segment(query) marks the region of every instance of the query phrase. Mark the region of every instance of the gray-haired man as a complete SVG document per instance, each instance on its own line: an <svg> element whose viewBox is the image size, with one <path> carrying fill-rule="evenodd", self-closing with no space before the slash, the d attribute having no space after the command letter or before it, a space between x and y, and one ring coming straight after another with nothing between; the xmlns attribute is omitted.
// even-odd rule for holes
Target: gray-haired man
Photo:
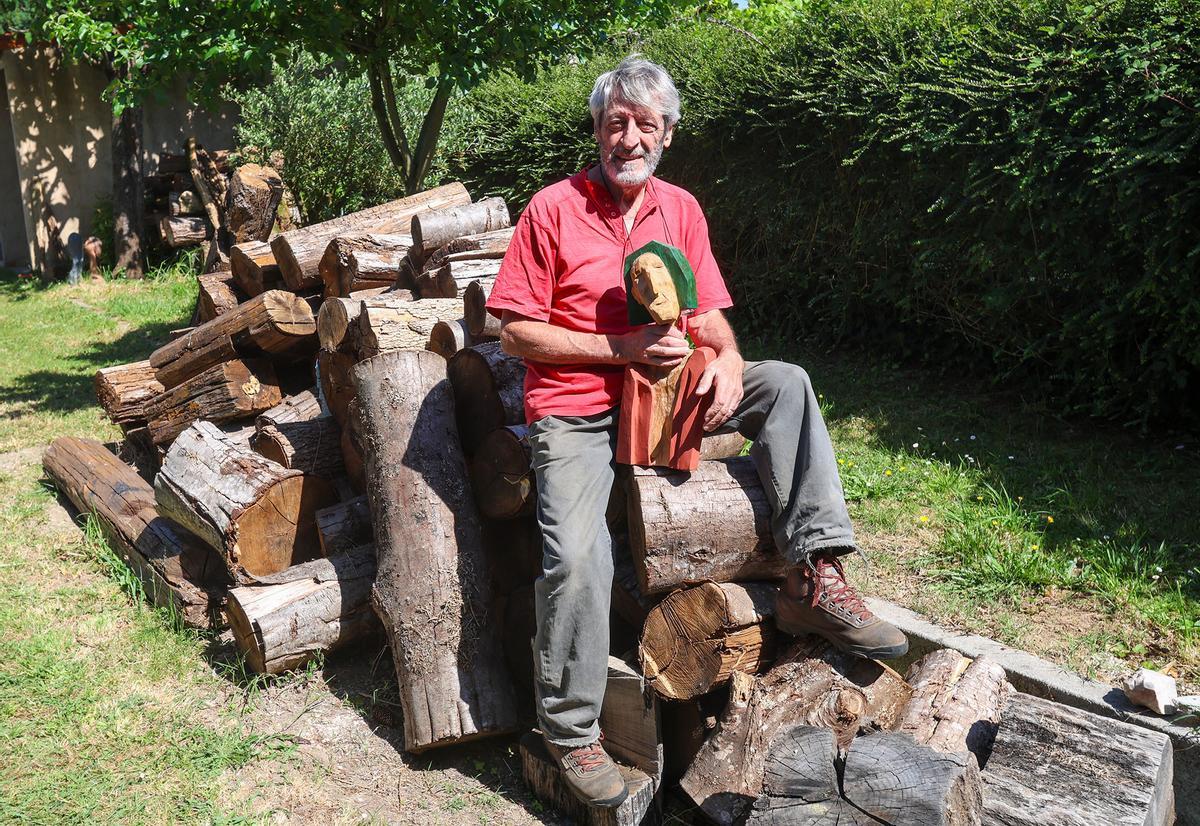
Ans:
<svg viewBox="0 0 1200 826"><path fill-rule="evenodd" d="M738 431L755 442L751 452L772 505L774 539L793 565L779 596L776 621L788 633L818 632L844 649L876 658L897 657L908 648L902 633L872 615L846 581L838 557L856 549L832 447L807 375L799 368L779 361L744 363L722 310L732 304L711 251L704 215L692 195L652 176L679 119L679 96L668 74L656 64L632 56L597 80L590 101L600 162L536 194L522 215L487 307L501 318L504 350L527 359L526 406L544 544L543 573L536 586L538 628L535 643L537 712L544 737L574 793L596 806L618 806L627 794L617 769L600 745L597 721L606 683L609 599L613 569L605 512L613 480L616 425L625 365L634 362L664 366L679 364L690 348L682 331L667 325L629 327L622 268L626 255L652 240L680 247L696 275L698 308L686 323L691 339L716 351L695 392L712 397L703 425L707 431Z"/></svg>

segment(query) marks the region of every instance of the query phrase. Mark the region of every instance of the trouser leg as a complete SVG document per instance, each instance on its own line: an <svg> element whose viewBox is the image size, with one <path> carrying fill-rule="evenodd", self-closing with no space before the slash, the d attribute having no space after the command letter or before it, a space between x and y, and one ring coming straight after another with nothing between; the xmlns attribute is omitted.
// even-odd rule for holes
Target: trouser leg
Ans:
<svg viewBox="0 0 1200 826"><path fill-rule="evenodd" d="M776 544L792 564L802 562L815 551L851 552L856 546L831 442L807 373L798 366L778 361L747 362L743 376L744 399L721 431L736 430L754 442L750 452L772 505L772 528Z"/></svg>
<svg viewBox="0 0 1200 826"><path fill-rule="evenodd" d="M599 735L598 719L607 682L607 662L609 647L609 613L613 568L610 537L606 521L606 509L613 482L616 439L615 412L586 417L547 417L533 424L529 435L538 495L537 515L543 534L543 574L535 584L537 631L534 642L535 692L539 722L546 738L557 745L574 746L593 742Z"/></svg>

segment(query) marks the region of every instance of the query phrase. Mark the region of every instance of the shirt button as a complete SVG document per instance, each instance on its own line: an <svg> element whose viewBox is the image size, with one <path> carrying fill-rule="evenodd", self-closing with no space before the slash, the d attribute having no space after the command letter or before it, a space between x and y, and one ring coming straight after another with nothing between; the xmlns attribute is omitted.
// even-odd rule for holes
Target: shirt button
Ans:
<svg viewBox="0 0 1200 826"><path fill-rule="evenodd" d="M614 218L618 216L618 213L615 211L611 211L610 213L610 217L614 217Z"/></svg>

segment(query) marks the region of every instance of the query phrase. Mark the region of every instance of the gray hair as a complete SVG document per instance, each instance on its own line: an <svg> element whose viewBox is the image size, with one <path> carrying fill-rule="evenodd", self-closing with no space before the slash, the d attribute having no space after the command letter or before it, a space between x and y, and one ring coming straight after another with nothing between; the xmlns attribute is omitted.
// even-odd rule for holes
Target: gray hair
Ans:
<svg viewBox="0 0 1200 826"><path fill-rule="evenodd" d="M656 110L663 116L666 128L670 130L680 119L680 99L679 94L670 76L663 67L641 57L637 53L624 58L616 68L599 76L596 81L589 99L589 105L594 125L598 126L610 102L614 100L620 100L635 106Z"/></svg>

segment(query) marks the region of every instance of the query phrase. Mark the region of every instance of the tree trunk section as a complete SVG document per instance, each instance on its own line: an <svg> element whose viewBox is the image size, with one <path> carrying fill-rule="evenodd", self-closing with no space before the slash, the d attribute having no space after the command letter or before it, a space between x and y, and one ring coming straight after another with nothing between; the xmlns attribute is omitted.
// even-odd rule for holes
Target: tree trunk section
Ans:
<svg viewBox="0 0 1200 826"><path fill-rule="evenodd" d="M365 462L363 454L354 432L356 417L356 401L352 399L347 409L347 422L342 426L341 439L340 443L346 475L352 489L358 494L366 494L367 484Z"/></svg>
<svg viewBox="0 0 1200 826"><path fill-rule="evenodd" d="M207 273L198 276L199 287L198 302L198 322L204 323L233 310L245 299L238 289L231 273Z"/></svg>
<svg viewBox="0 0 1200 826"><path fill-rule="evenodd" d="M168 192L168 213L172 216L202 216L204 212L203 206L197 194L191 190L187 190L180 192Z"/></svg>
<svg viewBox="0 0 1200 826"><path fill-rule="evenodd" d="M148 600L157 605L174 608L188 625L202 628L219 627L218 607L229 581L218 557L206 545L158 512L152 487L102 445L92 440L62 437L54 441L43 454L43 466L48 476L81 513L96 513L101 529L112 548L124 559L141 582Z"/></svg>
<svg viewBox="0 0 1200 826"><path fill-rule="evenodd" d="M473 456L486 435L498 428L525 423L524 400L525 365L522 359L505 354L497 342L485 342L459 352L448 363L447 373L454 392L456 419L463 448L468 456Z"/></svg>
<svg viewBox="0 0 1200 826"><path fill-rule="evenodd" d="M253 297L261 294L267 290L275 289L283 286L282 277L269 243L265 242L249 242L232 246L230 253L230 270L236 282L247 296Z"/></svg>
<svg viewBox="0 0 1200 826"><path fill-rule="evenodd" d="M159 219L159 231L164 242L168 246L175 249L200 244L209 237L209 225L204 217L192 217L184 216L180 217L164 216Z"/></svg>
<svg viewBox="0 0 1200 826"><path fill-rule="evenodd" d="M487 311L486 302L495 283L494 279L481 278L466 285L463 291L464 313L468 328L472 336L478 339L499 338L500 332L500 320Z"/></svg>
<svg viewBox="0 0 1200 826"><path fill-rule="evenodd" d="M424 263L424 269L436 269L452 258L458 260L484 259L489 258L502 259L507 251L514 233L514 228L508 227L503 229L460 237L450 241L428 256Z"/></svg>
<svg viewBox="0 0 1200 826"><path fill-rule="evenodd" d="M434 325L440 320L462 318L462 302L456 299L408 301L380 296L363 302L358 321L358 353L360 360L394 350L422 350L428 347Z"/></svg>
<svg viewBox="0 0 1200 826"><path fill-rule="evenodd" d="M631 548L642 587L647 594L660 593L687 583L711 579L717 582L781 578L788 563L776 547L772 534L770 505L752 460L746 456L716 461L704 461L690 474L682 471L634 468L628 479L628 513Z"/></svg>
<svg viewBox="0 0 1200 826"><path fill-rule="evenodd" d="M146 406L165 390L157 379L149 361L141 361L101 369L94 375L94 385L98 401L112 421L120 425L135 427L146 424Z"/></svg>
<svg viewBox="0 0 1200 826"><path fill-rule="evenodd" d="M143 110L141 106L126 106L114 120L112 134L113 190L113 213L114 226L113 249L116 271L128 278L141 279L145 273L142 244L142 233L145 222L144 208L143 131ZM125 76L131 70L127 67L119 67L118 72Z"/></svg>
<svg viewBox="0 0 1200 826"><path fill-rule="evenodd" d="M281 394L272 364L262 360L232 360L212 367L181 384L165 391L147 405L146 412L150 436L156 445L167 445L192 423L202 419L215 423L232 421L249 417L269 409L279 403Z"/></svg>
<svg viewBox="0 0 1200 826"><path fill-rule="evenodd" d="M357 360L354 354L322 351L317 354L318 373L322 395L330 412L342 427L345 432L348 428L348 407L356 393L352 378L352 370Z"/></svg>
<svg viewBox="0 0 1200 826"><path fill-rule="evenodd" d="M321 510L316 512L316 524L324 557L331 557L357 547L371 542L373 531L368 502L364 494Z"/></svg>
<svg viewBox="0 0 1200 826"><path fill-rule="evenodd" d="M336 478L344 474L340 428L332 416L323 416L315 419L259 426L252 442L253 449L263 456L287 468L330 479Z"/></svg>
<svg viewBox="0 0 1200 826"><path fill-rule="evenodd" d="M332 220L283 233L271 240L271 247L283 278L289 289L297 292L321 286L322 281L318 265L329 243L335 237L355 232L373 232L381 234L403 233L414 215L431 210L470 203L470 197L463 185L457 182L393 201Z"/></svg>
<svg viewBox="0 0 1200 826"><path fill-rule="evenodd" d="M220 552L231 575L240 585L318 557L320 550L314 512L336 502L335 490L328 481L281 467L239 445L211 423L202 421L180 434L166 456L155 482L156 499L162 512L179 522Z"/></svg>
<svg viewBox="0 0 1200 826"><path fill-rule="evenodd" d="M324 285L324 294L326 298L349 296L352 292L375 287L356 286L356 281L384 282L382 286L393 287L397 278L400 264L413 243L411 237L405 234L386 234L366 232L357 232L338 235L329 242L318 264L318 273Z"/></svg>
<svg viewBox="0 0 1200 826"><path fill-rule="evenodd" d="M466 328L465 320L460 318L455 320L442 320L437 322L431 331L428 349L448 360L456 353L470 346L473 342Z"/></svg>
<svg viewBox="0 0 1200 826"><path fill-rule="evenodd" d="M256 420L256 427L261 428L270 425L280 426L289 423L310 421L324 415L318 399L312 390L306 390L300 393L285 398L276 406L259 415Z"/></svg>
<svg viewBox="0 0 1200 826"><path fill-rule="evenodd" d="M330 352L341 351L354 352L357 348L357 334L358 321L364 300L379 298L382 303L412 300L412 293L406 290L397 290L389 288L375 288L356 292L346 297L326 297L317 315L318 338L322 349Z"/></svg>
<svg viewBox="0 0 1200 826"><path fill-rule="evenodd" d="M655 805L656 788L653 779L640 770L623 764L617 764L628 790L628 796L618 808L602 808L589 806L574 795L562 779L562 768L550 757L539 732L533 731L521 737L520 746L523 777L531 792L550 807L581 826L636 826L653 821L650 814Z"/></svg>
<svg viewBox="0 0 1200 826"><path fill-rule="evenodd" d="M902 714L896 730L911 735L916 742L945 753L970 752L983 764L1000 721L1000 715L1012 691L1003 668L986 656L973 661L950 649L940 649L927 655L910 667L905 679L913 687L913 696Z"/></svg>
<svg viewBox="0 0 1200 826"><path fill-rule="evenodd" d="M416 278L416 292L422 298L458 298L471 283L483 280L495 281L501 265L501 259L481 259L483 260L449 261L436 269L426 269Z"/></svg>
<svg viewBox="0 0 1200 826"><path fill-rule="evenodd" d="M508 208L502 198L492 197L473 203L434 210L412 217L410 234L414 245L427 254L462 236L473 235L508 228L511 223Z"/></svg>
<svg viewBox="0 0 1200 826"><path fill-rule="evenodd" d="M379 568L371 599L391 641L401 691L406 750L415 751L513 730L519 719L495 621L489 614L487 571L479 522L466 482L466 467L453 425L453 399L445 379L446 361L427 351L397 351L370 358L354 367L357 415L355 426L364 448L365 469Z"/></svg>
<svg viewBox="0 0 1200 826"><path fill-rule="evenodd" d="M276 212L283 195L283 181L273 168L248 163L238 168L231 177L228 190L227 223L235 244L267 241L274 225Z"/></svg>
<svg viewBox="0 0 1200 826"><path fill-rule="evenodd" d="M522 424L498 428L484 437L470 463L471 485L477 505L482 515L490 519L505 520L524 516L533 512L535 501L535 481L531 466L531 455L528 440L528 427Z"/></svg>

